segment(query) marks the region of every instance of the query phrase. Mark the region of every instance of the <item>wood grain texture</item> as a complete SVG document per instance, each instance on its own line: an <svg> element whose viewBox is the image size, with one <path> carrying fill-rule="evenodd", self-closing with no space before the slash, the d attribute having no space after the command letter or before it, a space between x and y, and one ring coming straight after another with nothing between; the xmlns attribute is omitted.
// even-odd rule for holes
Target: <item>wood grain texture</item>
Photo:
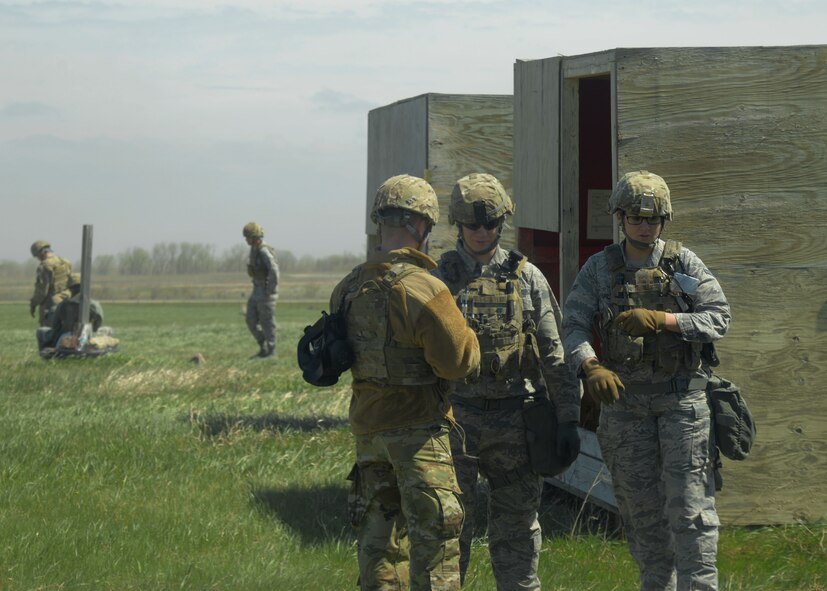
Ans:
<svg viewBox="0 0 827 591"><path fill-rule="evenodd" d="M514 66L514 110L515 134L514 149L515 193L519 201L514 223L521 227L555 232L559 231L560 175L560 70L562 57L555 57L541 60L519 61Z"/></svg>
<svg viewBox="0 0 827 591"><path fill-rule="evenodd" d="M368 235L368 250L376 246L376 227L370 219L370 214L378 187L390 177L399 174L410 174L421 177L427 166L427 95L421 95L368 111L368 155L365 212L365 228Z"/></svg>
<svg viewBox="0 0 827 591"><path fill-rule="evenodd" d="M562 155L560 169L560 256L559 298L564 302L579 271L579 247L581 239L578 222L580 214L579 202L580 168L580 139L579 135L580 101L579 80L574 78L562 79L561 102L560 145Z"/></svg>
<svg viewBox="0 0 827 591"><path fill-rule="evenodd" d="M827 407L823 402L827 367L827 98L827 46L801 47L694 48L616 50L618 172L647 168L665 177L673 194L674 221L666 225L666 236L682 240L717 275L731 304L734 318L728 335L718 344L722 364L719 373L741 386L759 427L754 453L744 462L725 461L725 486L717 501L724 524L757 524L827 519Z"/></svg>
<svg viewBox="0 0 827 591"><path fill-rule="evenodd" d="M441 218L430 239L429 254L437 259L442 252L456 248L457 228L449 226L448 219L450 196L454 185L459 178L475 172L486 172L498 178L508 192L512 194L513 107L511 95L462 95L428 94L428 179L439 197ZM506 249L516 247L517 233L512 223L504 230L501 245Z"/></svg>

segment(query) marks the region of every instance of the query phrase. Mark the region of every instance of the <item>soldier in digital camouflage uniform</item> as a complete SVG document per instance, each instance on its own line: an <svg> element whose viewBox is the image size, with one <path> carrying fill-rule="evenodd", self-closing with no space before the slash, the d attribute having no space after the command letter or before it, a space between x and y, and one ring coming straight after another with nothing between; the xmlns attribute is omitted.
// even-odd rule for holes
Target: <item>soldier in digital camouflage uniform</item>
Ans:
<svg viewBox="0 0 827 591"><path fill-rule="evenodd" d="M479 340L482 358L480 377L475 381L456 382L451 397L455 415L466 437L452 433L452 447L466 510L466 524L461 535L461 564L463 579L468 566L474 525L474 497L479 473L489 482L488 527L489 551L498 591L540 588L537 570L542 537L538 516L543 480L532 471L527 450L523 408L527 395L546 389L557 409L557 451L567 466L577 457L580 444L577 430L580 396L575 374L564 364L564 352L559 333L561 310L543 274L517 251L507 252L498 244L506 217L514 213L514 204L501 184L494 176L477 172L457 181L450 200L449 223L458 225L457 249L443 254L433 274L445 281Z"/></svg>
<svg viewBox="0 0 827 591"><path fill-rule="evenodd" d="M463 518L448 436L453 419L445 380L463 378L478 371L479 351L476 337L468 327L444 284L427 273L436 263L422 251L439 214L437 198L427 181L406 174L389 178L377 192L371 216L379 229L380 247L338 284L330 299L331 311L345 311L348 340L355 354L349 418L356 443L356 463L348 479L353 483L349 497L351 519L357 531L360 586L362 590L395 591L456 590L460 588L458 537Z"/></svg>
<svg viewBox="0 0 827 591"><path fill-rule="evenodd" d="M623 228L625 240L589 258L578 275L564 306L563 337L571 364L580 371L587 392L602 403L598 431L602 454L610 471L631 554L639 566L641 590L714 590L718 588L716 561L719 520L715 509L713 467L710 455L710 413L705 392L704 350L726 333L730 320L730 308L717 280L695 254L675 241L659 239L667 220L672 220L670 193L664 179L645 170L624 174L610 197L609 208ZM591 343L594 328L600 336L603 359L599 362Z"/></svg>
<svg viewBox="0 0 827 591"><path fill-rule="evenodd" d="M33 294L30 301L30 313L33 319L39 306L39 326L48 326L53 312L59 302L70 296L67 285L69 275L72 271L72 266L70 262L54 254L49 243L39 239L31 245L31 255L41 261L36 272L36 280Z"/></svg>
<svg viewBox="0 0 827 591"><path fill-rule="evenodd" d="M279 270L274 248L263 241L264 233L263 228L255 222L250 222L243 227L243 235L250 247L250 251L247 269L249 275L252 279L253 289L248 299L246 310L246 322L249 330L259 344L259 352L252 357L257 358L271 358L276 356L276 327L275 309L278 292Z"/></svg>

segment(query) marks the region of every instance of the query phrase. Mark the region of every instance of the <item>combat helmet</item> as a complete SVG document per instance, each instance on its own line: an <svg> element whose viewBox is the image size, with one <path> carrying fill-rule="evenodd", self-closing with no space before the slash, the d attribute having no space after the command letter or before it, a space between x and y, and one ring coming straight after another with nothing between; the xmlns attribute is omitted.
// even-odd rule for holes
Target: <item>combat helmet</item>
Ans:
<svg viewBox="0 0 827 591"><path fill-rule="evenodd" d="M36 240L31 246L31 252L32 256L36 258L43 249L50 249L51 247L49 242L42 240Z"/></svg>
<svg viewBox="0 0 827 591"><path fill-rule="evenodd" d="M262 226L254 222L250 222L243 227L243 234L244 238L248 238L259 239L263 238L264 232Z"/></svg>
<svg viewBox="0 0 827 591"><path fill-rule="evenodd" d="M452 191L449 209L449 224L485 224L514 213L515 206L502 184L492 175L485 173L473 173L458 180Z"/></svg>
<svg viewBox="0 0 827 591"><path fill-rule="evenodd" d="M382 184L377 191L371 213L371 220L375 223L383 223L394 222L381 214L385 209L400 210L418 214L426 218L431 225L435 225L439 218L439 206L436 194L428 182L421 178L405 174L392 176ZM397 225L404 225L398 222Z"/></svg>
<svg viewBox="0 0 827 591"><path fill-rule="evenodd" d="M78 289L81 285L81 274L77 272L71 272L68 277L66 286L71 289L77 287Z"/></svg>
<svg viewBox="0 0 827 591"><path fill-rule="evenodd" d="M620 210L631 215L646 217L663 217L668 220L672 220L672 208L669 188L663 178L646 170L641 170L627 173L618 182L609 199L608 206L610 214Z"/></svg>

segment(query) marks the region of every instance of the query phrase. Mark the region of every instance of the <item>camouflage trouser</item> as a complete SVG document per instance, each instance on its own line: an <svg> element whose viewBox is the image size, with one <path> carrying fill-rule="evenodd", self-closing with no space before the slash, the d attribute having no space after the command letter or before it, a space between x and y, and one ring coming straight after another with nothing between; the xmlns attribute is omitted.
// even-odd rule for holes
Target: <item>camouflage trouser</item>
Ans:
<svg viewBox="0 0 827 591"><path fill-rule="evenodd" d="M460 588L458 535L462 526L463 514L451 456L447 425L430 424L415 427L356 436L356 464L349 478L352 482L349 505L352 522L357 529L360 584L362 591L456 591Z"/></svg>
<svg viewBox="0 0 827 591"><path fill-rule="evenodd" d="M272 296L262 293L258 293L262 290L255 289L253 293L248 299L246 311L246 321L248 328L260 346L266 345L274 351L276 344L276 321L275 316L276 296Z"/></svg>
<svg viewBox="0 0 827 591"><path fill-rule="evenodd" d="M451 441L458 479L465 503L466 520L460 539L460 563L463 580L468 567L475 520L474 499L478 474L495 479L529 464L522 410L486 411L464 405L457 399L453 407L456 420L465 431L465 450L460 433L452 432ZM541 589L537 573L541 539L541 530L538 518L542 487L542 479L531 472L518 477L507 485L492 485L487 506L489 551L498 591Z"/></svg>
<svg viewBox="0 0 827 591"><path fill-rule="evenodd" d="M640 589L648 591L700 590L713 591L718 588L716 558L719 522L715 508L714 487L709 449L710 417L705 391L649 395L622 395L620 401L602 407L598 435L603 456L610 471L630 551L640 570Z"/></svg>

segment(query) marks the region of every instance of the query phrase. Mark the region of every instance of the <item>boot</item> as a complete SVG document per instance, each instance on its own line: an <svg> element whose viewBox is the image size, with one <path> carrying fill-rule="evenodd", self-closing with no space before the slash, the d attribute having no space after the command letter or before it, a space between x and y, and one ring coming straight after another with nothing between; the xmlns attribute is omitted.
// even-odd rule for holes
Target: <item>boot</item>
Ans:
<svg viewBox="0 0 827 591"><path fill-rule="evenodd" d="M262 345L262 351L259 356L262 358L273 358L273 359L277 358L276 348L274 343L266 343Z"/></svg>
<svg viewBox="0 0 827 591"><path fill-rule="evenodd" d="M259 346L259 351L255 354L250 357L250 359L254 359L263 358L267 356L268 351L268 347L266 343L260 341Z"/></svg>

